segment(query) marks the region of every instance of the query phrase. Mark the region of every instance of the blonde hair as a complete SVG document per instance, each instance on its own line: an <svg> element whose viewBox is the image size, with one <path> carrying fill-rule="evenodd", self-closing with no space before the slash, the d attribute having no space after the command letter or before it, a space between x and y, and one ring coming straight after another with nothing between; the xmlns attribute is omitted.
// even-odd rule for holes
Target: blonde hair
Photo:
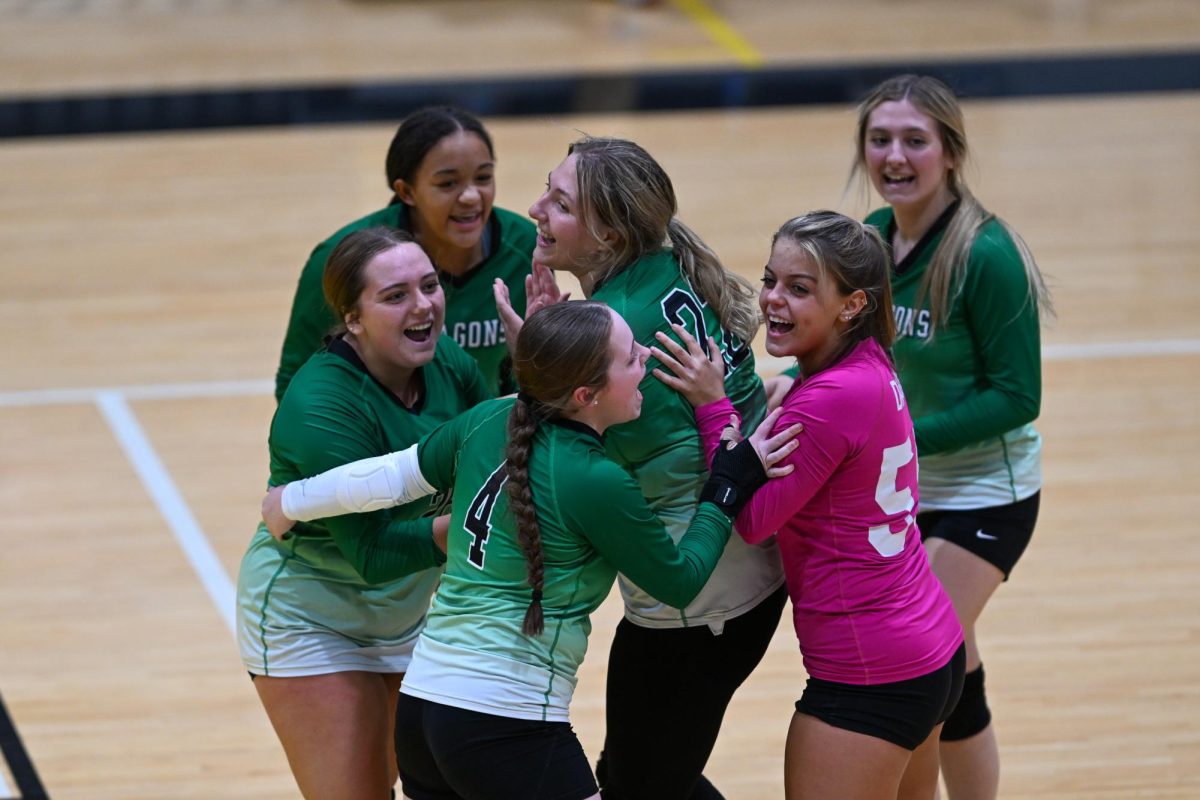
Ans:
<svg viewBox="0 0 1200 800"><path fill-rule="evenodd" d="M1053 316L1053 306L1046 283L1025 241L1008 223L984 209L967 186L963 173L968 154L964 120L961 107L954 93L945 83L931 76L905 74L888 79L874 88L858 106L856 156L849 181L864 178L866 171L865 141L871 115L882 103L908 101L916 109L931 118L936 124L943 149L954 165L947 175L948 188L959 203L931 260L918 290L916 305L921 306L928 299L932 320L931 337L935 335L938 327L946 322L955 295L961 287L971 249L983 225L994 218L1008 234L1017 250L1025 271L1029 288L1027 299L1042 316Z"/></svg>
<svg viewBox="0 0 1200 800"><path fill-rule="evenodd" d="M595 239L602 241L598 229L601 224L616 233L616 242L598 255L596 288L640 258L664 248L668 242L686 277L701 299L713 308L723 327L748 343L760 326L754 288L744 279L725 269L716 254L689 228L676 218L677 202L670 178L654 158L635 142L613 138L585 137L572 144L567 152L576 156L576 169L581 215L585 226Z"/></svg>

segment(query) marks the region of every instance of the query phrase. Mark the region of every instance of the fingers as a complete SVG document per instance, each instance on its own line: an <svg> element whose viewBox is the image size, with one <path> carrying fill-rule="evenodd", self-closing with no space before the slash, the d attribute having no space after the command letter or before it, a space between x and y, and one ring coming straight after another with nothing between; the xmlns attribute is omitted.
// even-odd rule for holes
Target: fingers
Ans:
<svg viewBox="0 0 1200 800"><path fill-rule="evenodd" d="M751 439L769 477L781 477L794 471L794 464L780 464L799 447L799 442L796 438L803 430L802 423L794 423L772 433L782 414L782 409L778 408L771 411L756 429Z"/></svg>
<svg viewBox="0 0 1200 800"><path fill-rule="evenodd" d="M764 466L770 469L788 457L800 444L794 439L789 441L780 447L767 449L762 455ZM791 467L787 467L787 472L791 471Z"/></svg>
<svg viewBox="0 0 1200 800"><path fill-rule="evenodd" d="M709 360L712 352L715 348L715 343L710 336L707 340L710 346L707 353L696 338L692 336L688 330L680 324L672 323L670 326L686 347L688 353L696 357Z"/></svg>
<svg viewBox="0 0 1200 800"><path fill-rule="evenodd" d="M689 351L695 350L698 352L699 350L697 341L684 326L676 323L671 323L671 328L685 345Z"/></svg>
<svg viewBox="0 0 1200 800"><path fill-rule="evenodd" d="M695 407L716 401L725 396L723 359L712 338L707 339L710 351L715 357L705 352L698 340L689 334L683 326L672 323L671 328L678 341L664 331L656 331L655 336L661 347L651 345L650 354L666 369L662 371L655 369L651 372L664 383L680 392ZM665 375L667 369L679 380L672 380Z"/></svg>
<svg viewBox="0 0 1200 800"><path fill-rule="evenodd" d="M544 295L549 302L556 302L562 299L553 271L546 265L535 262L532 267L531 279L537 295Z"/></svg>
<svg viewBox="0 0 1200 800"><path fill-rule="evenodd" d="M523 323L523 319L513 308L508 288L501 279L497 278L493 285L493 290L496 306L502 323L506 330L506 335L510 341L515 341L515 335Z"/></svg>
<svg viewBox="0 0 1200 800"><path fill-rule="evenodd" d="M777 408L770 411L764 419L759 424L756 428L753 435L755 438L764 439L768 437L782 413L782 408Z"/></svg>
<svg viewBox="0 0 1200 800"><path fill-rule="evenodd" d="M668 348L669 353L653 345L649 348L652 356L678 376L685 376L691 366L691 361L686 353L677 343L664 333L660 331L655 334L656 338Z"/></svg>
<svg viewBox="0 0 1200 800"><path fill-rule="evenodd" d="M676 359L683 360L689 355L693 355L689 349L686 349L665 333L661 331L656 331L655 336L663 345ZM683 334L686 335L686 330ZM673 325L674 328L678 327Z"/></svg>
<svg viewBox="0 0 1200 800"><path fill-rule="evenodd" d="M720 441L724 443L726 449L732 449L744 438L741 434L740 427L740 418L735 414L731 413L729 417L729 421L720 434Z"/></svg>
<svg viewBox="0 0 1200 800"><path fill-rule="evenodd" d="M497 307L502 313L506 311L512 312L511 297L507 286L501 278L495 278L493 285L493 293Z"/></svg>
<svg viewBox="0 0 1200 800"><path fill-rule="evenodd" d="M795 441L796 436L803 431L803 425L800 423L795 423L787 428L778 432L766 439L764 443L768 449L773 450L784 446L789 443L794 443L798 445Z"/></svg>
<svg viewBox="0 0 1200 800"><path fill-rule="evenodd" d="M655 377L669 387L681 392L686 388L686 383L674 375L672 375L658 368L654 368L651 372Z"/></svg>
<svg viewBox="0 0 1200 800"><path fill-rule="evenodd" d="M712 336L707 339L709 346L706 353L699 343L683 326L676 324L671 324L672 329L684 344L677 342L664 332L660 331L655 333L656 338L671 354L676 362L693 368L704 362L715 366L719 365L724 370L723 359ZM652 346L652 350L657 354L664 351Z"/></svg>
<svg viewBox="0 0 1200 800"><path fill-rule="evenodd" d="M544 307L569 300L570 293L562 293L558 286L553 269L535 261L532 265L530 274L525 276L526 298L526 317Z"/></svg>
<svg viewBox="0 0 1200 800"><path fill-rule="evenodd" d="M803 430L803 425L799 423L793 423L786 428L772 433L782 413L782 409L778 408L771 411L757 427L752 436L755 442L759 444L761 451L768 451L777 449L794 440L797 435Z"/></svg>

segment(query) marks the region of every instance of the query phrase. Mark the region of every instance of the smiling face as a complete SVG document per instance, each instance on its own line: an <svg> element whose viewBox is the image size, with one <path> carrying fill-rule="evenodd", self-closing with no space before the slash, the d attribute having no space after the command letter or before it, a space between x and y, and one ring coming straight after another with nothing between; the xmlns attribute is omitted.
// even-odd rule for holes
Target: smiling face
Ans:
<svg viewBox="0 0 1200 800"><path fill-rule="evenodd" d="M602 432L607 427L636 419L640 416L643 397L638 387L645 375L649 350L635 341L630 327L620 315L610 309L612 323L609 343L610 359L605 385L594 394L595 408L593 427Z"/></svg>
<svg viewBox="0 0 1200 800"><path fill-rule="evenodd" d="M442 269L457 273L464 271L482 259L482 236L491 213L495 194L495 163L486 142L472 131L457 130L441 139L423 158L411 182L397 179L393 185L397 195L409 207L414 235Z"/></svg>
<svg viewBox="0 0 1200 800"><path fill-rule="evenodd" d="M882 102L869 114L864 135L863 152L868 174L875 189L888 204L896 208L918 212L932 204L948 205L952 196L948 180L949 171L955 166L952 158L946 153L936 120L915 108L908 100Z"/></svg>
<svg viewBox="0 0 1200 800"><path fill-rule="evenodd" d="M590 231L585 223L579 197L576 169L577 156L571 154L549 174L545 193L529 208L529 214L537 224L538 235L533 260L554 269L568 271L580 278L599 267L598 257L604 248L603 243ZM609 229L600 226L600 236L613 235Z"/></svg>
<svg viewBox="0 0 1200 800"><path fill-rule="evenodd" d="M430 362L433 358L445 316L445 298L434 267L421 247L413 243L405 243L386 250L373 258L365 267L365 284L354 310L346 314L346 322L357 349L368 369L378 378L398 372L410 371Z"/></svg>
<svg viewBox="0 0 1200 800"><path fill-rule="evenodd" d="M811 375L825 366L838 350L842 333L865 304L865 293L859 290L844 296L840 294L831 275L820 267L809 252L792 239L781 236L775 241L770 259L765 269L759 298L760 308L767 321L766 336L766 350L772 357L797 357L806 375Z"/></svg>

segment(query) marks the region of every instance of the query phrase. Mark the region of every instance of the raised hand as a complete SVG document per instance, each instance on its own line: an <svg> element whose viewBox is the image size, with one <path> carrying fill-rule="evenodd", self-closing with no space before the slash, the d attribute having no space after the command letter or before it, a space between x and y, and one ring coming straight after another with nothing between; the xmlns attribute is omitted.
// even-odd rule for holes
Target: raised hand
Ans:
<svg viewBox="0 0 1200 800"><path fill-rule="evenodd" d="M557 283L553 270L539 262L533 262L530 275L525 277L527 296L526 317L540 309L569 299L570 293L563 293Z"/></svg>
<svg viewBox="0 0 1200 800"><path fill-rule="evenodd" d="M532 265L531 273L525 277L526 292L527 298L526 302L525 317L549 305L569 300L570 292L563 293L558 286L552 270L548 267L536 262ZM521 315L517 313L512 305L509 287L498 277L494 282L493 290L500 321L504 329L510 353L512 352L518 335L524 321Z"/></svg>
<svg viewBox="0 0 1200 800"><path fill-rule="evenodd" d="M653 345L650 349L653 356L674 374L670 374L658 368L653 369L654 376L683 395L694 408L725 398L724 379L725 367L722 355L714 340L709 336L707 355L696 340L682 325L672 324L672 329L683 343L683 347L661 331L656 333L656 337L666 350Z"/></svg>

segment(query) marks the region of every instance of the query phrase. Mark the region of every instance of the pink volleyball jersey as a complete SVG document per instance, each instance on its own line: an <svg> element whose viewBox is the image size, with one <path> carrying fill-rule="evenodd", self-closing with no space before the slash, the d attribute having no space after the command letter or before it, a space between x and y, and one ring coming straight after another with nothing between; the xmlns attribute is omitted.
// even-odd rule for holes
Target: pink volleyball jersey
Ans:
<svg viewBox="0 0 1200 800"><path fill-rule="evenodd" d="M917 502L917 472L913 428L902 390L889 360L876 341L868 338L837 364L793 385L786 396L777 431L799 421L804 427L797 449L786 460L795 467L791 475L767 481L735 521L738 532L749 543L761 542L777 532L793 608L794 622L806 669L812 677L849 684L869 685L906 680L927 674L945 665L964 638L950 601L930 568L913 515ZM733 407L726 400L697 408L697 419L710 458Z"/></svg>

